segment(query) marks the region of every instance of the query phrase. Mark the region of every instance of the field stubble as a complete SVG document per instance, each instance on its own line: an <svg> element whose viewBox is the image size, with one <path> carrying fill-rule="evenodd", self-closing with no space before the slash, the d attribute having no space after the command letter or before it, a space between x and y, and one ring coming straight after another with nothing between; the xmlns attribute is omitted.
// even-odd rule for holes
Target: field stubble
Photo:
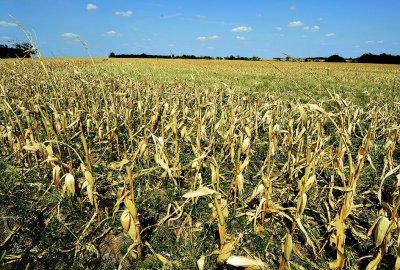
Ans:
<svg viewBox="0 0 400 270"><path fill-rule="evenodd" d="M6 268L45 269L119 268L144 269L232 269L239 267L250 269L381 269L400 269L400 220L398 216L400 177L399 131L400 127L399 66L378 65L271 62L152 60L32 60L4 60L0 64L0 138L1 200L0 261Z"/></svg>

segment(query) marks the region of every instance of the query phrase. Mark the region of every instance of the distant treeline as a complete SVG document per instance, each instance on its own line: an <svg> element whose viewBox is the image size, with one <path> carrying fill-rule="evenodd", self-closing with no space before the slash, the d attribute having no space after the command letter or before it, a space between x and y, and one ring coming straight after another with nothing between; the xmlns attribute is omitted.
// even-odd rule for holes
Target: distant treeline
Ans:
<svg viewBox="0 0 400 270"><path fill-rule="evenodd" d="M20 44L15 44L11 46L0 44L0 58L30 58L32 53L33 53L32 48L34 47L28 43L22 43Z"/></svg>
<svg viewBox="0 0 400 270"><path fill-rule="evenodd" d="M217 57L205 56L185 55L187 54L179 55L154 55L142 53L143 54L120 54L110 53L109 58L149 58L170 59L191 59L220 60L240 60L257 61L261 60L261 58L254 56L255 57L251 57L233 56L233 55L225 57Z"/></svg>
<svg viewBox="0 0 400 270"><path fill-rule="evenodd" d="M333 55L325 59L325 62L350 62L365 63L369 63L390 64L400 64L400 55L395 55L383 54L377 55L369 53L367 53L357 58L351 59L346 59L338 55Z"/></svg>
<svg viewBox="0 0 400 270"><path fill-rule="evenodd" d="M357 58L344 58L338 55L334 55L327 57L319 57L297 58L293 58L288 56L284 58L273 58L274 60L283 61L295 61L318 62L343 62L366 63L396 64L400 64L400 55L382 54L378 55L367 53ZM259 57L250 57L234 56L218 57L202 56L188 55L184 54L179 56L180 55L154 55L142 53L143 54L120 54L110 53L109 58L149 58L172 59L188 59L227 60L239 60L256 61L263 60Z"/></svg>
<svg viewBox="0 0 400 270"><path fill-rule="evenodd" d="M357 62L362 63L376 63L395 64L400 64L400 55L396 55L382 54L378 55L370 54L363 54L363 55L355 59Z"/></svg>
<svg viewBox="0 0 400 270"><path fill-rule="evenodd" d="M274 60L283 61L294 61L317 62L344 62L363 63L367 63L390 64L400 64L400 55L396 55L382 54L378 55L367 53L357 58L344 58L338 55L334 55L327 57L319 57L297 58L293 58L289 57L283 58L274 58Z"/></svg>

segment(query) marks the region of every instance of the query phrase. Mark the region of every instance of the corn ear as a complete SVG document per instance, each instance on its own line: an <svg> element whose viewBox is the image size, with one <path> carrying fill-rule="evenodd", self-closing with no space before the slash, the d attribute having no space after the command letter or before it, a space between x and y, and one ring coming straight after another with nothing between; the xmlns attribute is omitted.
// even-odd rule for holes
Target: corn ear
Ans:
<svg viewBox="0 0 400 270"><path fill-rule="evenodd" d="M376 247L380 246L382 243L385 237L390 224L390 222L388 218L386 217L380 217L377 224L376 225L374 234L374 238Z"/></svg>
<svg viewBox="0 0 400 270"><path fill-rule="evenodd" d="M247 137L243 140L241 147L242 152L245 153L250 146L250 139L251 138Z"/></svg>
<svg viewBox="0 0 400 270"><path fill-rule="evenodd" d="M292 236L289 232L286 236L285 242L284 245L284 250L283 254L286 261L288 262L290 260L290 256L293 248Z"/></svg>
<svg viewBox="0 0 400 270"><path fill-rule="evenodd" d="M65 176L65 180L64 189L66 190L67 194L67 196L69 196L73 197L75 194L75 179L73 175L69 173L68 172Z"/></svg>
<svg viewBox="0 0 400 270"><path fill-rule="evenodd" d="M137 237L137 233L133 218L128 209L125 209L121 215L120 221L121 221L122 226L131 238L131 239L135 241Z"/></svg>
<svg viewBox="0 0 400 270"><path fill-rule="evenodd" d="M58 165L57 165L53 167L52 173L53 179L53 184L56 186L54 187L58 187L60 180L61 171L61 167Z"/></svg>

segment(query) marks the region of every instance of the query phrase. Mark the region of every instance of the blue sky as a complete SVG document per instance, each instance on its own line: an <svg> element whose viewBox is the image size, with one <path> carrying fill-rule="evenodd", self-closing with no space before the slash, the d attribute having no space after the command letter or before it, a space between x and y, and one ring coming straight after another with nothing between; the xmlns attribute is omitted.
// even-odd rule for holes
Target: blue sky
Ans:
<svg viewBox="0 0 400 270"><path fill-rule="evenodd" d="M220 56L236 55L247 56L257 56L266 58L281 57L286 53L294 57L341 55L345 57L356 57L366 52L400 54L400 0L292 0L256 0L252 1L236 0L146 0L139 1L117 0L64 1L58 0L0 0L0 44L27 41L26 37L11 16L17 19L20 24L33 35L33 39L44 56L51 57L84 57L89 55L78 39L84 40L88 45L91 56L106 57L110 52L121 53L173 54L177 55L186 54Z"/></svg>

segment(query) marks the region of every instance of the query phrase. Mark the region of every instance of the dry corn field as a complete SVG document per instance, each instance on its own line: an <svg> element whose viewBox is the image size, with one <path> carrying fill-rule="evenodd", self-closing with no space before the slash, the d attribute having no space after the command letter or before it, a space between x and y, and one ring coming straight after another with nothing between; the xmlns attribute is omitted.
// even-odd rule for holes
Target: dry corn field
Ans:
<svg viewBox="0 0 400 270"><path fill-rule="evenodd" d="M1 244L0 263L4 269L325 269L400 269L400 138L400 66L320 63L163 60L129 60L29 59L23 60L1 60L0 65L0 238Z"/></svg>

